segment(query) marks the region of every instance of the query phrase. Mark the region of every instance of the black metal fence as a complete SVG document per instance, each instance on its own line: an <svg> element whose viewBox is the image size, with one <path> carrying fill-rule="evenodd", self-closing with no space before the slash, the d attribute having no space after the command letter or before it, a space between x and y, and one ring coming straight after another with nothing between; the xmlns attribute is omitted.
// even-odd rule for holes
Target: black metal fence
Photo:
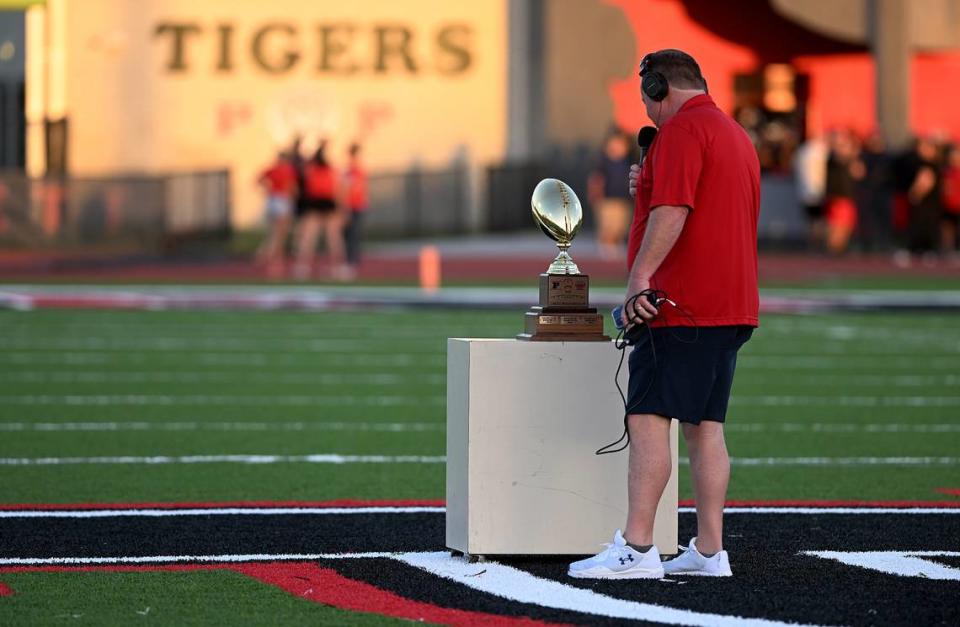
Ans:
<svg viewBox="0 0 960 627"><path fill-rule="evenodd" d="M386 173L371 175L369 182L370 206L367 225L368 232L377 235L410 236L466 233L470 227L467 212L470 205L467 170L464 166L446 170L430 171L415 169L399 173Z"/></svg>
<svg viewBox="0 0 960 627"><path fill-rule="evenodd" d="M181 173L157 176L140 175L30 179L21 172L0 173L0 245L10 246L77 245L130 241L146 246L165 246L185 238L200 236L226 236L230 231L230 208L229 175L227 171Z"/></svg>

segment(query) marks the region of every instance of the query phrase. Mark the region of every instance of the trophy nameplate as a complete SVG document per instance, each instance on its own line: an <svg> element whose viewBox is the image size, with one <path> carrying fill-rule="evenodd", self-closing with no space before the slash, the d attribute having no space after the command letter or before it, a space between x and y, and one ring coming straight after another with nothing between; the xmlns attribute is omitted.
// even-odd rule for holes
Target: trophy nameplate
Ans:
<svg viewBox="0 0 960 627"><path fill-rule="evenodd" d="M603 334L603 317L593 308L589 307L589 277L581 272L567 252L574 237L582 224L582 208L576 195L568 185L556 179L544 179L535 188L531 202L534 219L543 232L556 242L560 252L544 274L540 274L539 305L531 308L525 315L525 332L518 335L516 339L534 341L609 341L609 337Z"/></svg>

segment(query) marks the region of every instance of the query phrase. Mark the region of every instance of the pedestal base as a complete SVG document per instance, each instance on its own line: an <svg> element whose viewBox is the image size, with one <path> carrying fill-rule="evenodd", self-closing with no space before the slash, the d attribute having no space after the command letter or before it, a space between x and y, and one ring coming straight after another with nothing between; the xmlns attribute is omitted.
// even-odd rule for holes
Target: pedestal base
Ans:
<svg viewBox="0 0 960 627"><path fill-rule="evenodd" d="M470 555L527 554L592 554L626 523L628 452L598 456L593 451L619 437L623 423L623 406L613 381L620 355L611 342L520 342L512 340L449 339L448 344L447 406L447 484L446 547ZM663 555L677 552L677 425L671 425L673 473L658 507L653 539ZM625 368L620 383L626 388Z"/></svg>

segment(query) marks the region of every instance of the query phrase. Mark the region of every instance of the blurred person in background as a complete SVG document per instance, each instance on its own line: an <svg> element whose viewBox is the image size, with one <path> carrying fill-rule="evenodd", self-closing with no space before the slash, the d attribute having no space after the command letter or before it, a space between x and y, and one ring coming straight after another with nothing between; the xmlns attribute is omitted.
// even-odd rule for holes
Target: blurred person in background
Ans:
<svg viewBox="0 0 960 627"><path fill-rule="evenodd" d="M857 207L854 201L855 182L863 178L865 173L863 164L859 159L859 146L853 133L845 129L831 133L830 152L827 161L825 192L825 213L827 228L827 247L829 252L836 255L846 252L852 234L857 225L858 217Z"/></svg>
<svg viewBox="0 0 960 627"><path fill-rule="evenodd" d="M812 137L799 146L794 157L794 170L797 194L807 217L809 229L808 241L811 249L819 251L823 249L826 238L826 224L824 218L824 204L826 183L827 163L829 151L826 140L822 137Z"/></svg>
<svg viewBox="0 0 960 627"><path fill-rule="evenodd" d="M890 248L892 177L891 160L882 137L878 131L873 131L865 139L860 155L860 160L863 165L863 176L856 184L856 202L859 213L858 239L863 251L885 251Z"/></svg>
<svg viewBox="0 0 960 627"><path fill-rule="evenodd" d="M948 147L943 174L942 199L943 211L940 223L940 246L942 254L954 262L960 261L958 254L958 226L960 226L960 146L953 144Z"/></svg>
<svg viewBox="0 0 960 627"><path fill-rule="evenodd" d="M337 174L326 158L327 141L323 140L320 144L313 157L303 165L301 198L298 204L298 236L297 257L293 272L294 279L303 280L309 279L312 274L317 243L320 233L324 231L329 259L329 269L331 276L337 278L344 274L343 216L337 210Z"/></svg>
<svg viewBox="0 0 960 627"><path fill-rule="evenodd" d="M367 174L361 159L361 146L357 143L353 143L348 150L348 164L343 177L343 204L345 216L344 236L346 248L346 257L347 263L341 279L346 280L352 280L356 277L361 259L361 249L363 233L363 225L365 214L368 208L368 189Z"/></svg>
<svg viewBox="0 0 960 627"><path fill-rule="evenodd" d="M631 198L629 191L630 153L630 145L626 136L617 128L608 133L598 164L588 178L588 198L593 209L597 227L597 238L601 257L607 259L621 259L625 253L624 246L630 218Z"/></svg>
<svg viewBox="0 0 960 627"><path fill-rule="evenodd" d="M921 256L926 263L934 263L934 253L938 247L938 227L942 212L942 178L939 149L936 143L931 138L922 137L917 141L913 161L913 176L907 195L909 206L908 231L908 249L911 254Z"/></svg>
<svg viewBox="0 0 960 627"><path fill-rule="evenodd" d="M269 229L267 237L257 252L257 259L266 265L269 276L282 275L285 256L285 248L293 217L293 209L297 188L297 172L288 154L281 151L270 166L264 170L258 178L258 183L263 189L266 195L265 214Z"/></svg>

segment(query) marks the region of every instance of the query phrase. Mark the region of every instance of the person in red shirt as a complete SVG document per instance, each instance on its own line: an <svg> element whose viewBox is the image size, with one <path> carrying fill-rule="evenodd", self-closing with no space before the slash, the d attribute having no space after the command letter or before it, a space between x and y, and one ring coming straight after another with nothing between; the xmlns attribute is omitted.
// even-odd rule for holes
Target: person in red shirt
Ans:
<svg viewBox="0 0 960 627"><path fill-rule="evenodd" d="M297 173L288 155L281 151L273 163L259 175L258 182L266 194L265 214L269 227L269 234L257 253L257 258L265 264L269 273L274 276L282 275L283 269L285 246L292 222L293 205L297 184Z"/></svg>
<svg viewBox="0 0 960 627"><path fill-rule="evenodd" d="M345 279L355 279L360 262L363 222L369 204L367 174L361 160L361 146L355 143L350 146L348 153L348 163L344 176L344 196L343 203L346 213L346 224L344 230L347 263Z"/></svg>
<svg viewBox="0 0 960 627"><path fill-rule="evenodd" d="M957 234L960 223L960 146L953 145L949 149L943 174L942 201L943 210L940 221L941 251L944 255L956 258L958 242Z"/></svg>
<svg viewBox="0 0 960 627"><path fill-rule="evenodd" d="M329 262L328 272L332 278L340 280L344 272L343 216L337 205L338 187L338 175L326 157L327 141L323 139L312 158L304 164L302 174L301 199L297 209L299 221L299 228L296 263L293 269L293 277L299 280L309 279L313 272L314 258L319 236L323 232L325 236Z"/></svg>
<svg viewBox="0 0 960 627"><path fill-rule="evenodd" d="M747 132L713 103L697 62L685 52L669 49L648 54L640 65L641 93L647 114L659 130L642 165L630 175L635 181L635 210L628 243L629 276L621 322L629 330L636 324L640 332L629 359L630 376L626 415L630 447L627 520L623 535L618 531L610 548L599 555L570 565L570 576L592 578L654 578L669 574L732 575L722 538L722 515L730 469L723 429L738 349L747 341L758 324L757 229L760 200L760 164ZM698 534L679 557L661 564L653 539L654 514L671 472L669 433L672 418L680 422L689 453L697 510Z"/></svg>

